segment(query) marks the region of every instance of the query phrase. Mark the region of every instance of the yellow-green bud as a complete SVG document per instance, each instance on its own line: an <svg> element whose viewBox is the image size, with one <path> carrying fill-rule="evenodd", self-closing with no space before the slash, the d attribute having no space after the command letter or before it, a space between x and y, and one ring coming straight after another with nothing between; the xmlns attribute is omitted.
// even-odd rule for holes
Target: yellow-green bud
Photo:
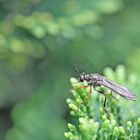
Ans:
<svg viewBox="0 0 140 140"><path fill-rule="evenodd" d="M66 102L69 104L73 102L73 100L69 98L67 98Z"/></svg>
<svg viewBox="0 0 140 140"><path fill-rule="evenodd" d="M79 120L80 124L84 124L86 121L87 120L83 118L79 118Z"/></svg>
<svg viewBox="0 0 140 140"><path fill-rule="evenodd" d="M98 129L99 128L99 124L100 123L96 122L94 123L94 127Z"/></svg>
<svg viewBox="0 0 140 140"><path fill-rule="evenodd" d="M119 129L120 128L116 127L113 129L113 133L116 135L120 134L119 133Z"/></svg>
<svg viewBox="0 0 140 140"><path fill-rule="evenodd" d="M102 115L102 119L104 122L107 118L106 115Z"/></svg>
<svg viewBox="0 0 140 140"><path fill-rule="evenodd" d="M74 111L78 111L78 107L72 103L71 103L68 105L69 107L70 108Z"/></svg>
<svg viewBox="0 0 140 140"><path fill-rule="evenodd" d="M73 139L74 137L74 135L70 132L66 132L65 131L64 136L69 139Z"/></svg>
<svg viewBox="0 0 140 140"><path fill-rule="evenodd" d="M73 83L77 83L78 82L77 79L72 77L71 79L70 77L70 81L73 85Z"/></svg>
<svg viewBox="0 0 140 140"><path fill-rule="evenodd" d="M127 124L128 127L132 127L132 122L130 121L128 121Z"/></svg>
<svg viewBox="0 0 140 140"><path fill-rule="evenodd" d="M70 123L68 123L68 128L71 129L76 129L74 125Z"/></svg>
<svg viewBox="0 0 140 140"><path fill-rule="evenodd" d="M77 104L80 104L78 105L82 104L83 101L81 99L77 98L76 99Z"/></svg>
<svg viewBox="0 0 140 140"><path fill-rule="evenodd" d="M120 131L121 135L125 135L125 131L123 127L121 126L119 126L119 133Z"/></svg>
<svg viewBox="0 0 140 140"><path fill-rule="evenodd" d="M137 123L140 127L140 118L137 119Z"/></svg>
<svg viewBox="0 0 140 140"><path fill-rule="evenodd" d="M109 120L105 120L103 123L103 127L107 127L106 128L110 125L110 121Z"/></svg>

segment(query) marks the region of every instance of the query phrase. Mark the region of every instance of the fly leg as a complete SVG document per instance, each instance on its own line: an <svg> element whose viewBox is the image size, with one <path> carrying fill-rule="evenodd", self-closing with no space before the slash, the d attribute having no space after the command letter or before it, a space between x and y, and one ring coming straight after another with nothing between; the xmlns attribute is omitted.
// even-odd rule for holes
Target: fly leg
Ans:
<svg viewBox="0 0 140 140"><path fill-rule="evenodd" d="M96 89L97 85L92 86L94 87L94 90L103 95L105 95L105 93L103 91L99 90ZM111 92L113 99L118 100L112 93L112 90Z"/></svg>
<svg viewBox="0 0 140 140"><path fill-rule="evenodd" d="M97 84L97 81L93 86L94 90L102 94L104 94L104 92L96 89L97 86L101 86Z"/></svg>
<svg viewBox="0 0 140 140"><path fill-rule="evenodd" d="M106 108L107 98L104 92L102 91L96 90L94 87L95 90L105 96L104 103L103 104L103 108L105 112L107 117L110 118L110 115L107 109ZM116 99L116 98L115 97L115 99Z"/></svg>
<svg viewBox="0 0 140 140"><path fill-rule="evenodd" d="M103 107L107 117L110 118L110 115L107 109L106 110L106 106L107 98L105 94L105 97Z"/></svg>
<svg viewBox="0 0 140 140"><path fill-rule="evenodd" d="M107 97L103 91L99 90L96 89L97 85L98 87L97 83L93 86L95 90L99 93L100 93L105 96L104 103L103 104L103 108L105 112L107 117L110 118L110 115L107 109L106 110ZM113 95L112 97L116 99Z"/></svg>

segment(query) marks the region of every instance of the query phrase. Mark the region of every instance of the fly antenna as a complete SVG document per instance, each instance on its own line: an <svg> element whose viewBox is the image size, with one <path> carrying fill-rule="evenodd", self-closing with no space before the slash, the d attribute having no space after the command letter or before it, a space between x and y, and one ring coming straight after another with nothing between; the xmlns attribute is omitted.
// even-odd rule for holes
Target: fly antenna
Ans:
<svg viewBox="0 0 140 140"><path fill-rule="evenodd" d="M76 72L80 74L80 72L78 68L77 67L75 68Z"/></svg>

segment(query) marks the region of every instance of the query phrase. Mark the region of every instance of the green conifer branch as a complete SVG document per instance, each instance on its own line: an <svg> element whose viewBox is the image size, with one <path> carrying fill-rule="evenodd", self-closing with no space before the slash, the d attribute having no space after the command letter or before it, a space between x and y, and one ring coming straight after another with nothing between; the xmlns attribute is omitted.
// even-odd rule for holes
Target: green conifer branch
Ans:
<svg viewBox="0 0 140 140"><path fill-rule="evenodd" d="M108 100L107 104L109 112L110 112L111 116L109 119L103 109L103 100L104 96L100 96L95 90L94 93L91 97L89 93L90 88L85 89L81 88L81 86L85 86L88 84L86 82L82 83L79 83L75 78L71 78L70 81L72 85L71 94L72 92L72 97L67 99L67 103L69 108L70 108L70 113L71 115L76 117L78 121L78 123L74 122L74 124L68 123L68 132L64 132L65 138L66 138L70 140L118 140L131 140L140 139L140 118L136 119L135 114L131 115L130 113L130 121L126 121L122 120L121 109L120 105L118 100L112 98L112 94L108 94ZM118 69L117 67L117 77L123 84L125 77L125 71L123 67L121 66L120 65ZM110 91L107 89L103 89L104 91L108 93Z"/></svg>

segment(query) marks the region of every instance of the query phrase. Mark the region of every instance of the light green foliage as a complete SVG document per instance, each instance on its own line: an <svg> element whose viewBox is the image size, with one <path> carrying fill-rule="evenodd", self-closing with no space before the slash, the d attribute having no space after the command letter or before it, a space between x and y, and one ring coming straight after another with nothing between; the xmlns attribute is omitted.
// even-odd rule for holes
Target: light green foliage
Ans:
<svg viewBox="0 0 140 140"><path fill-rule="evenodd" d="M80 87L84 85L87 83L79 83L76 79L72 78L71 77L72 88L71 92L73 97L67 99L67 103L70 109L70 114L74 116L78 119L78 123L74 122L72 123L74 124L68 124L68 127L69 131L64 133L64 134L67 139L74 140L119 140L117 139L124 140L134 140L139 139L139 134L140 120L138 111L133 108L137 107L132 105L134 104L137 105L131 101L126 100L121 97L117 96L117 100L112 98L112 94L116 96L117 95L113 93L108 96L108 101L107 108L112 116L109 119L103 109L103 104L101 101L105 98L94 90L95 93L91 96L89 94L89 89L84 89ZM130 81L131 77L133 80L135 76L132 78L130 73L127 77L126 71L123 66L122 67L121 65L117 67L115 71L114 71L110 68L105 69L104 74L105 72L106 77L115 81L123 85L131 87L135 87L138 81L138 77L136 77L134 81L131 83ZM110 91L106 89L104 89L105 93ZM137 97L137 104L139 99ZM101 107L97 108L97 106L98 105ZM93 104L97 104L93 107ZM94 115L96 114L94 113L98 114L100 115ZM126 110L127 109L126 113L124 110ZM94 95L98 94L98 96ZM133 116L132 114L133 111Z"/></svg>

